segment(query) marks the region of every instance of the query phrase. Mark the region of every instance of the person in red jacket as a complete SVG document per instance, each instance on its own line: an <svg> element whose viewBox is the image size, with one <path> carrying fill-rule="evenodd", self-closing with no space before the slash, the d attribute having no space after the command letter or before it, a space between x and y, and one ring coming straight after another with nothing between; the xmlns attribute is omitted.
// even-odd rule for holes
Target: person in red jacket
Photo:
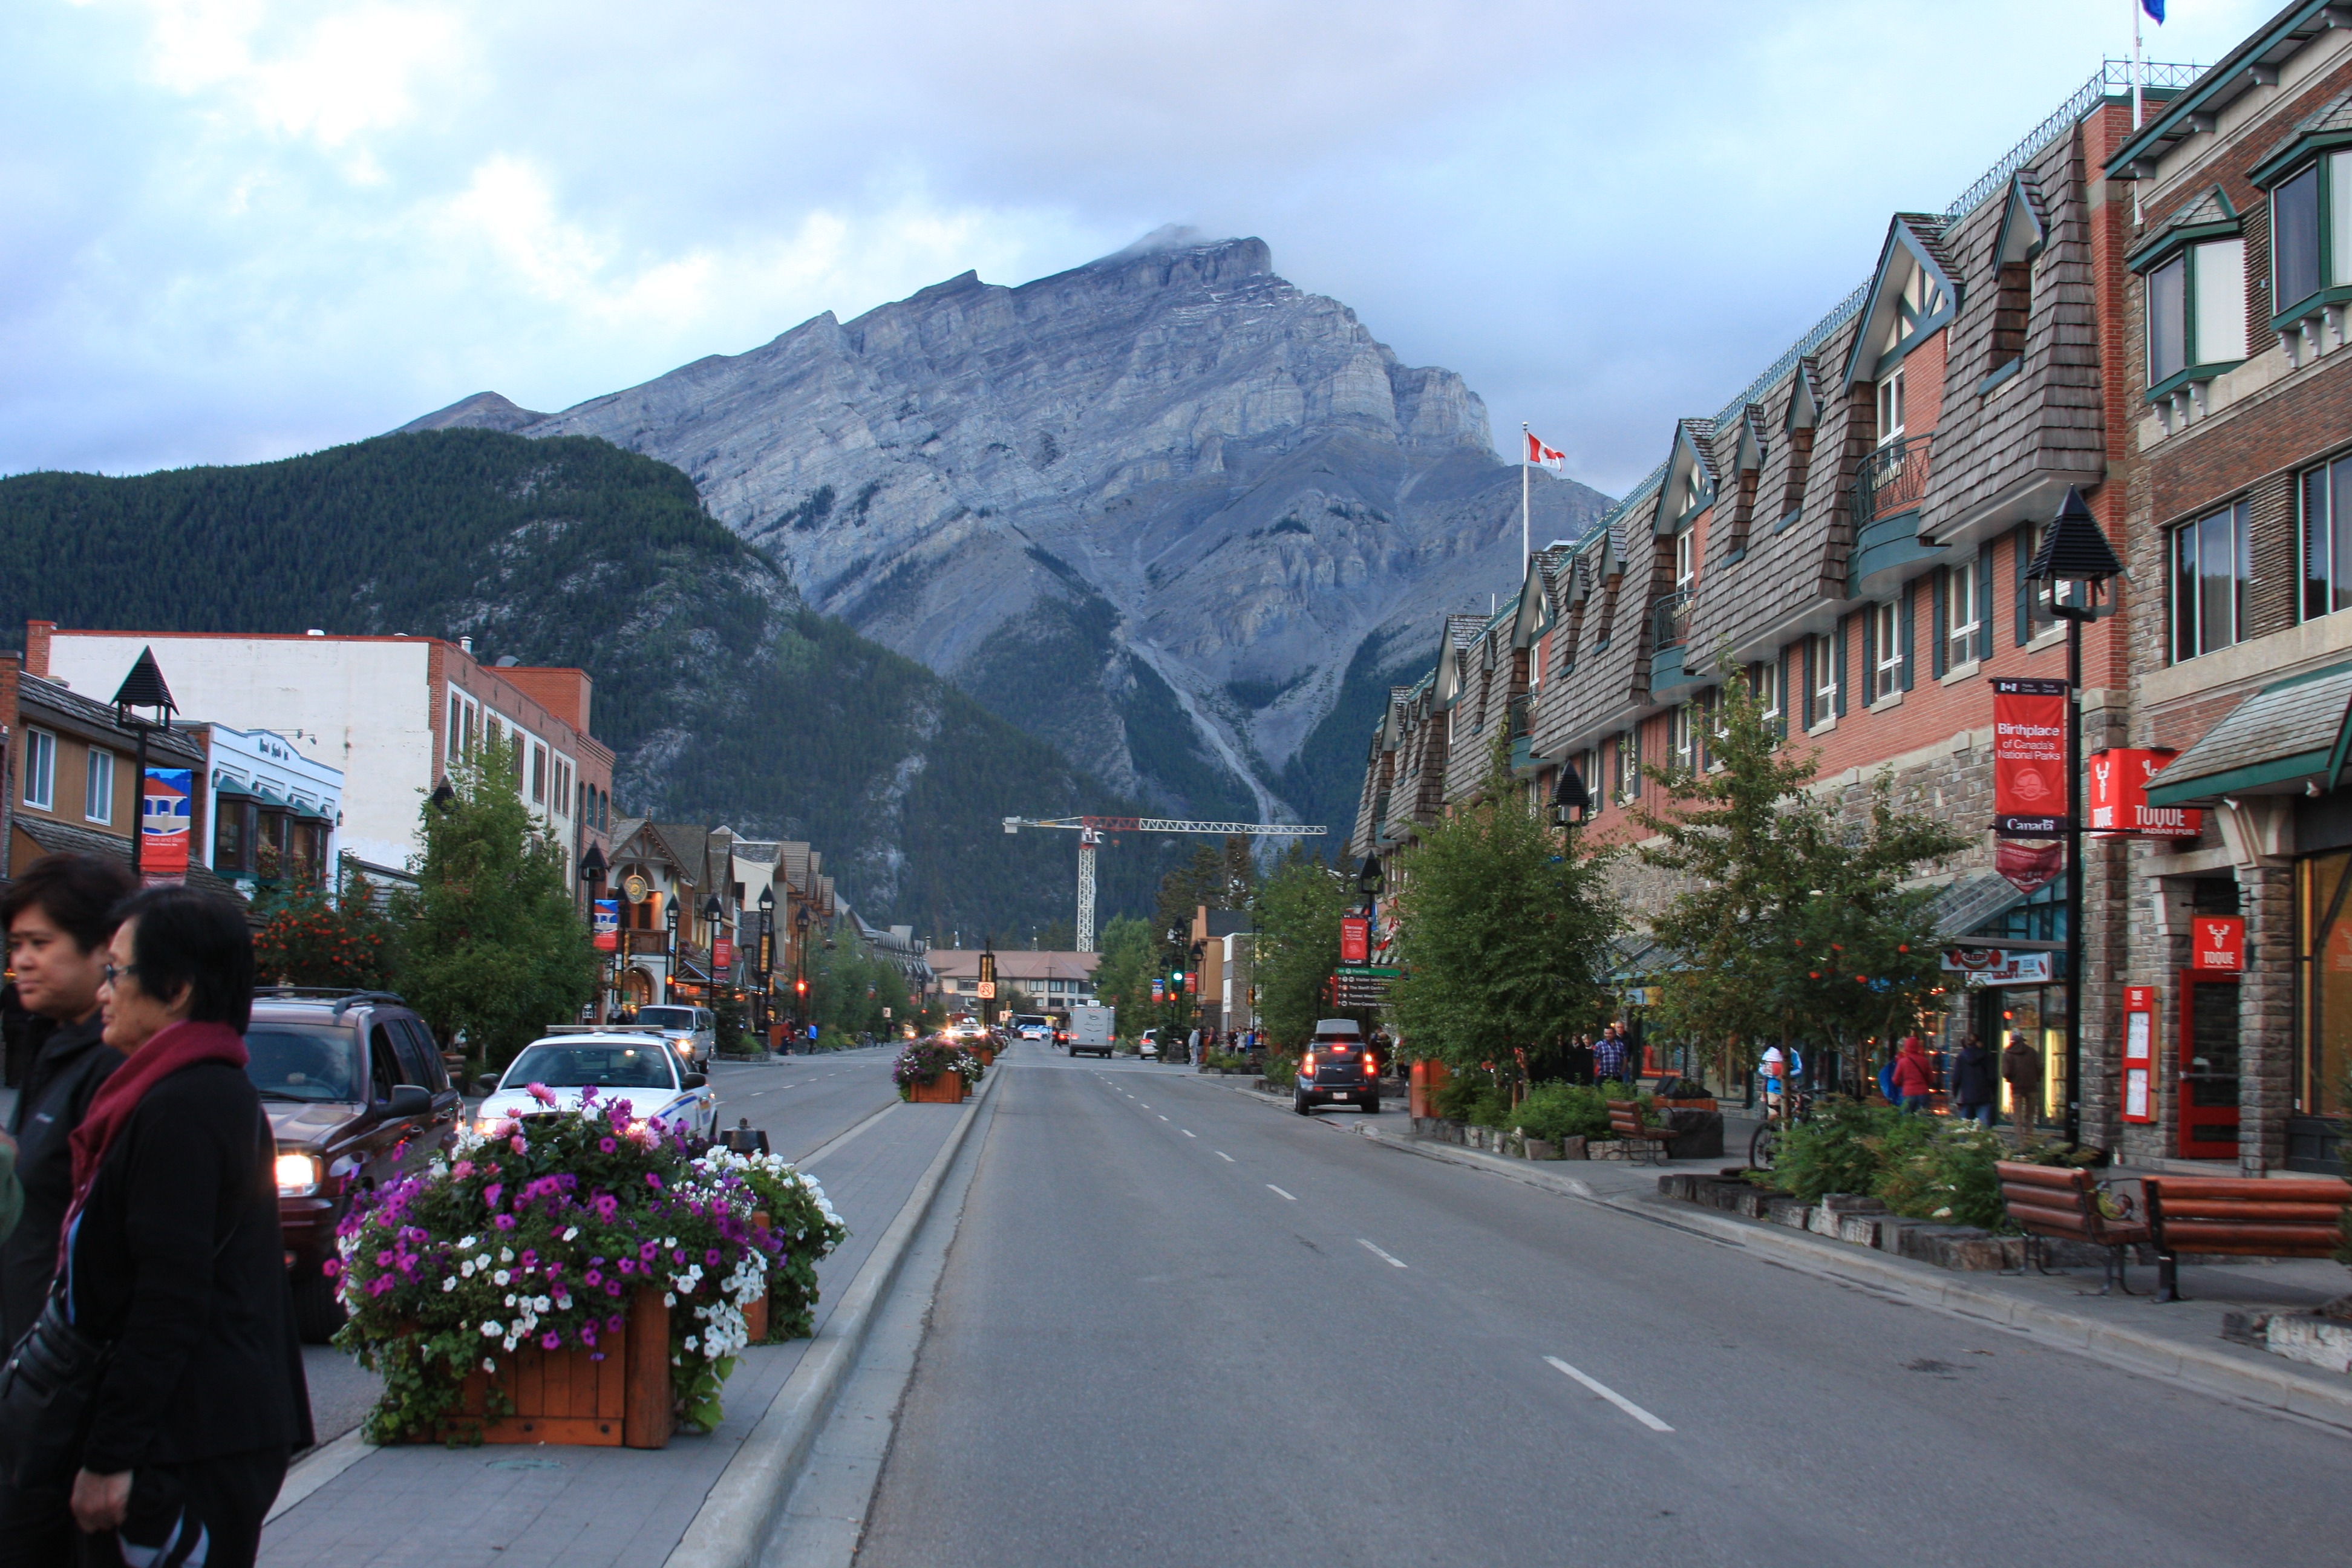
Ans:
<svg viewBox="0 0 2352 1568"><path fill-rule="evenodd" d="M1906 1113L1925 1113L1933 1087L1933 1073L1922 1043L1916 1036L1906 1036L1902 1041L1893 1068L1893 1081L1900 1109Z"/></svg>

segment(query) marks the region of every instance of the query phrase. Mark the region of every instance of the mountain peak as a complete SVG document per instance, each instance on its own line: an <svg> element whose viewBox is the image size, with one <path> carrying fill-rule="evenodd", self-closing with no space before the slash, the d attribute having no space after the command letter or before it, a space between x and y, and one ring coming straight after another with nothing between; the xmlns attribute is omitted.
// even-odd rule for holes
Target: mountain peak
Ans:
<svg viewBox="0 0 2352 1568"><path fill-rule="evenodd" d="M397 427L392 435L458 428L480 428L504 432L516 431L548 417L545 414L523 408L494 391L483 391Z"/></svg>

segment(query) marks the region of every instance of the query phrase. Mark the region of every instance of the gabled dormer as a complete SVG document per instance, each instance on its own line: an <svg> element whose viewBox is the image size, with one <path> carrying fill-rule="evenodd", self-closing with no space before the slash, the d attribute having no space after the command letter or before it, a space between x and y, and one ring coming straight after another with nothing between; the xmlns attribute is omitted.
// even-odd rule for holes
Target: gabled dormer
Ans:
<svg viewBox="0 0 2352 1568"><path fill-rule="evenodd" d="M2013 175L1989 268L1993 282L1993 317L1986 374L1979 386L1979 394L1989 392L2021 370L2032 310L2034 265L2047 244L2048 224L2037 184L2028 172Z"/></svg>
<svg viewBox="0 0 2352 1568"><path fill-rule="evenodd" d="M1886 447L1933 426L1932 409L1940 403L1941 384L1920 389L1928 398L1929 417L1914 421L1915 402L1906 385L1903 362L1951 321L1962 299L1956 270L1942 248L1942 219L1933 215L1900 214L1894 218L1863 307L1840 391L1848 396L1867 385L1876 445Z"/></svg>
<svg viewBox="0 0 2352 1568"><path fill-rule="evenodd" d="M1737 433L1731 456L1733 503L1727 523L1725 559L1729 563L1743 559L1754 517L1762 467L1769 451L1760 405L1750 404L1742 407L1737 422Z"/></svg>
<svg viewBox="0 0 2352 1568"><path fill-rule="evenodd" d="M1693 526L1700 513L1714 502L1718 483L1706 443L1712 434L1715 423L1710 419L1688 418L1678 421L1654 524L1654 532L1660 536L1685 531Z"/></svg>
<svg viewBox="0 0 2352 1568"><path fill-rule="evenodd" d="M1774 524L1775 532L1789 526L1801 517L1822 403L1817 363L1809 356L1798 362L1792 376L1780 426L1788 450L1788 462Z"/></svg>

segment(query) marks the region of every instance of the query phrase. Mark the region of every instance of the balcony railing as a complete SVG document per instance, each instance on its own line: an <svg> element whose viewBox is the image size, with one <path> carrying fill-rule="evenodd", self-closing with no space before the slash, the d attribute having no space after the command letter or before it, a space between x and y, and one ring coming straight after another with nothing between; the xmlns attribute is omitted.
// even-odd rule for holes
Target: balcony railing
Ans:
<svg viewBox="0 0 2352 1568"><path fill-rule="evenodd" d="M1508 735L1515 741L1526 738L1530 734L1533 705L1529 695L1523 693L1510 698L1507 704Z"/></svg>
<svg viewBox="0 0 2352 1568"><path fill-rule="evenodd" d="M1652 646L1654 652L1682 646L1688 634L1696 589L1685 587L1657 597L1652 604Z"/></svg>
<svg viewBox="0 0 2352 1568"><path fill-rule="evenodd" d="M1931 437L1924 435L1903 437L1881 446L1863 458L1856 470L1853 485L1855 522L1858 527L1882 516L1895 514L1917 506L1924 494L1929 474Z"/></svg>

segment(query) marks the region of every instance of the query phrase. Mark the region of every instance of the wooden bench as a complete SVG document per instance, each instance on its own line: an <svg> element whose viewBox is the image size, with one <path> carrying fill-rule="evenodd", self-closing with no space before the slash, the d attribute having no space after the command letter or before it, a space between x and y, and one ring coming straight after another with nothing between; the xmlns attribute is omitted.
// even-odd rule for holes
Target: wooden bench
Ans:
<svg viewBox="0 0 2352 1568"><path fill-rule="evenodd" d="M2010 1218L2026 1232L2029 1261L2046 1273L2036 1245L2052 1238L2078 1241L2106 1249L2105 1278L2099 1294L2104 1296L2118 1287L2130 1295L2125 1274L2128 1247L2152 1240L2152 1229L2144 1217L2132 1217L2130 1196L2117 1194L2115 1201L2126 1210L2122 1217L2109 1217L2101 1206L2102 1192L2088 1170L2003 1161L1995 1163L2000 1195Z"/></svg>
<svg viewBox="0 0 2352 1568"><path fill-rule="evenodd" d="M2180 1253L2274 1257L2329 1258L2344 1244L2343 1214L2352 1203L2352 1183L2332 1178L2275 1179L2161 1175L2143 1178L2147 1215L2158 1257L2158 1301L2179 1300L2176 1262Z"/></svg>
<svg viewBox="0 0 2352 1568"><path fill-rule="evenodd" d="M1626 1158L1630 1161L1646 1154L1655 1163L1664 1163L1664 1147L1679 1135L1669 1128L1647 1126L1642 1121L1639 1102L1630 1100L1611 1100L1606 1102L1611 1120L1612 1136L1625 1146Z"/></svg>

